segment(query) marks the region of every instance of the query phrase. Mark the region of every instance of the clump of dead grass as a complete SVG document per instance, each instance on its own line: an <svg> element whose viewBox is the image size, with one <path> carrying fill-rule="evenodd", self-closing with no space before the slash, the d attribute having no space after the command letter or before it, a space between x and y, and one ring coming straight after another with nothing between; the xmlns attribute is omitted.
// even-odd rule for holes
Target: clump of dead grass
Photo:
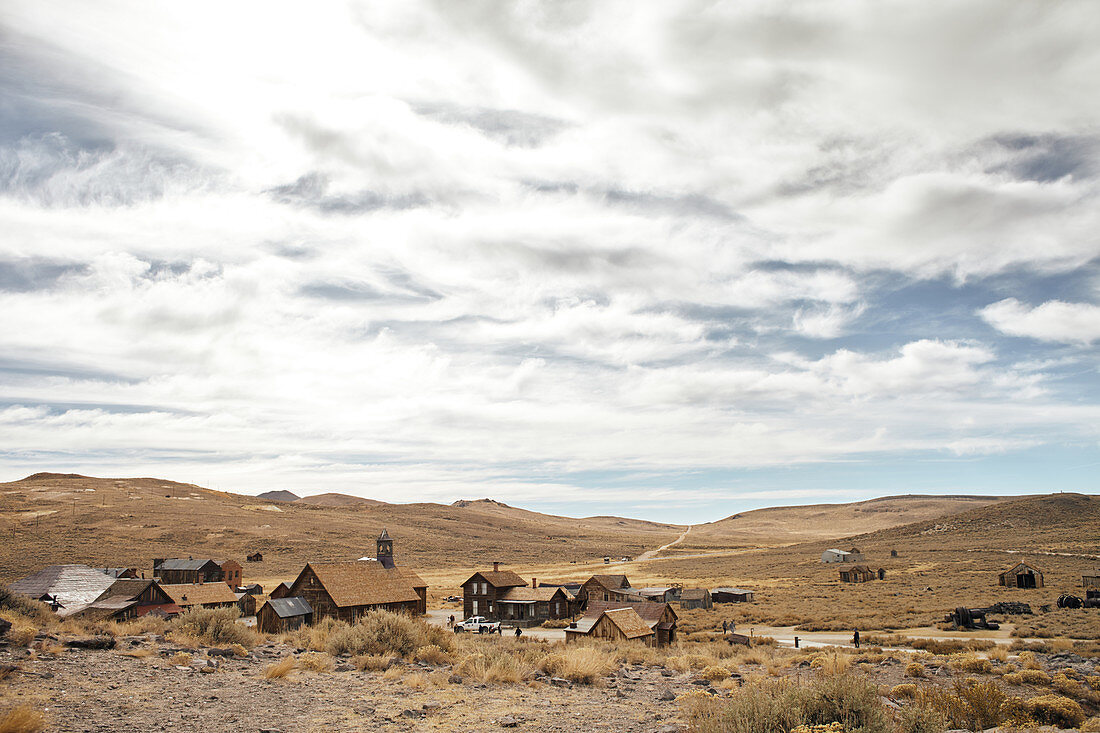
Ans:
<svg viewBox="0 0 1100 733"><path fill-rule="evenodd" d="M593 646L569 646L546 654L538 663L539 668L546 674L585 684L591 684L610 674L618 666L615 657L607 649Z"/></svg>
<svg viewBox="0 0 1100 733"><path fill-rule="evenodd" d="M298 661L292 654L277 662L273 663L264 668L263 674L263 678L268 680L285 679L292 671L298 667Z"/></svg>
<svg viewBox="0 0 1100 733"><path fill-rule="evenodd" d="M352 662L359 671L383 671L388 669L392 665L391 657L384 655L375 655L365 654L353 657Z"/></svg>
<svg viewBox="0 0 1100 733"><path fill-rule="evenodd" d="M416 650L414 657L415 661L438 665L442 665L451 663L452 657L450 653L434 644L429 644Z"/></svg>
<svg viewBox="0 0 1100 733"><path fill-rule="evenodd" d="M189 666L192 662L192 654L185 652L177 652L167 660L169 665L174 666Z"/></svg>
<svg viewBox="0 0 1100 733"><path fill-rule="evenodd" d="M916 678L921 678L925 677L926 673L924 665L918 662L910 662L906 667L905 672L906 676Z"/></svg>
<svg viewBox="0 0 1100 733"><path fill-rule="evenodd" d="M317 652L308 652L298 656L298 667L305 670L320 673L328 673L334 671L334 664L332 657L325 653Z"/></svg>
<svg viewBox="0 0 1100 733"><path fill-rule="evenodd" d="M26 705L22 705L9 710L0 720L0 733L38 733L46 729L45 717L43 713Z"/></svg>
<svg viewBox="0 0 1100 733"><path fill-rule="evenodd" d="M246 647L254 646L260 640L257 633L237 622L240 617L239 610L235 608L211 609L196 608L184 612L171 622L174 640L177 635L197 640L202 644L212 646L221 646L236 644Z"/></svg>
<svg viewBox="0 0 1100 733"><path fill-rule="evenodd" d="M326 636L324 650L334 655L393 654L406 659L412 658L421 647L435 646L444 652L452 651L454 644L453 637L437 627L428 624L420 619L401 614L377 610L368 613L355 625L334 625Z"/></svg>

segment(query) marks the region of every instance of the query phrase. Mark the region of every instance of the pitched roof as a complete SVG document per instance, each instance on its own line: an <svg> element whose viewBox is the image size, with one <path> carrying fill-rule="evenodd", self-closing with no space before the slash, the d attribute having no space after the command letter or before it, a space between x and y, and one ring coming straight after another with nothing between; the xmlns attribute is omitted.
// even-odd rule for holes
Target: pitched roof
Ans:
<svg viewBox="0 0 1100 733"><path fill-rule="evenodd" d="M386 540L391 539L386 528L384 528L378 538L378 540Z"/></svg>
<svg viewBox="0 0 1100 733"><path fill-rule="evenodd" d="M502 570L496 571L480 571L471 576L462 584L464 585L479 575L490 585L496 588L504 588L520 586L526 586L527 584L519 575L512 571Z"/></svg>
<svg viewBox="0 0 1100 733"><path fill-rule="evenodd" d="M224 604L235 604L237 600L234 591L224 582L217 581L206 583L162 584L161 587L176 604L182 607L217 603Z"/></svg>
<svg viewBox="0 0 1100 733"><path fill-rule="evenodd" d="M37 600L46 595L53 596L62 607L59 612L65 615L95 600L114 583L116 579L96 569L79 564L49 566L9 585L10 590Z"/></svg>
<svg viewBox="0 0 1100 733"><path fill-rule="evenodd" d="M307 567L313 571L337 607L386 604L418 601L420 597L414 589L427 586L415 573L401 568L387 568L378 562L354 561L344 561L309 563Z"/></svg>
<svg viewBox="0 0 1100 733"><path fill-rule="evenodd" d="M705 600L709 592L707 589L701 588L686 588L682 590L680 597L681 601L691 601L696 600L701 601Z"/></svg>
<svg viewBox="0 0 1100 733"><path fill-rule="evenodd" d="M865 573L874 573L867 565L855 565L848 568L840 569L840 572L843 573L847 572L850 573L854 572Z"/></svg>
<svg viewBox="0 0 1100 733"><path fill-rule="evenodd" d="M1026 568L1036 573L1042 574L1040 570L1031 564L1024 562L1020 562L1009 569L999 574L1003 576L1014 574L1021 568Z"/></svg>
<svg viewBox="0 0 1100 733"><path fill-rule="evenodd" d="M156 582L150 579L117 579L112 584L96 601L101 601L110 598L121 598L134 599L141 595L149 586Z"/></svg>
<svg viewBox="0 0 1100 733"><path fill-rule="evenodd" d="M154 570L200 570L209 563L213 563L220 567L220 564L213 560L208 558L192 559L173 558L166 559L154 567Z"/></svg>
<svg viewBox="0 0 1100 733"><path fill-rule="evenodd" d="M313 610L308 602L304 597L295 596L268 600L266 604L278 617L283 618L305 615L313 613Z"/></svg>
<svg viewBox="0 0 1100 733"><path fill-rule="evenodd" d="M498 597L498 602L528 603L549 601L560 592L565 596L567 600L571 597L563 588L557 587L541 587L537 588L519 587L511 587L506 590L504 594Z"/></svg>
<svg viewBox="0 0 1100 733"><path fill-rule="evenodd" d="M631 639L652 635L653 631L649 624L631 607L603 611L602 615L618 628L626 638Z"/></svg>
<svg viewBox="0 0 1100 733"><path fill-rule="evenodd" d="M659 622L667 609L674 619L677 618L675 612L668 603L647 601L594 601L589 601L584 618L597 618L603 611L621 608L630 607L652 627Z"/></svg>
<svg viewBox="0 0 1100 733"><path fill-rule="evenodd" d="M619 574L617 575L593 575L591 579L594 579L608 589L617 590L629 587L629 582L625 574Z"/></svg>

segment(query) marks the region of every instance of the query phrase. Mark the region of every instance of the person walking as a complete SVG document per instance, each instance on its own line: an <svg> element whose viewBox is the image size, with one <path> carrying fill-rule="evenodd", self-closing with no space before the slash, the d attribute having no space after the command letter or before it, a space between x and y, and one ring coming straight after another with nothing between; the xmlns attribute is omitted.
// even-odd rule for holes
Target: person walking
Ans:
<svg viewBox="0 0 1100 733"><path fill-rule="evenodd" d="M860 648L860 635L858 629L854 631L853 638L853 642L856 649Z"/></svg>
<svg viewBox="0 0 1100 733"><path fill-rule="evenodd" d="M515 636L517 639L521 637L522 633L522 631L520 627L516 627L515 632Z"/></svg>

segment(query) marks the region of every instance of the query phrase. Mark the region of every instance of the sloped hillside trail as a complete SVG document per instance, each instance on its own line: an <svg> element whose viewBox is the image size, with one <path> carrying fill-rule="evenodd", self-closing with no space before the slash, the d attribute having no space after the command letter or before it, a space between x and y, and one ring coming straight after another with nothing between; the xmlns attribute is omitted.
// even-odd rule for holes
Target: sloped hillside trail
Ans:
<svg viewBox="0 0 1100 733"><path fill-rule="evenodd" d="M644 561L656 558L659 553L672 547L680 543L685 539L692 529L690 524L685 531L676 539L656 549L647 551L636 557L634 561Z"/></svg>

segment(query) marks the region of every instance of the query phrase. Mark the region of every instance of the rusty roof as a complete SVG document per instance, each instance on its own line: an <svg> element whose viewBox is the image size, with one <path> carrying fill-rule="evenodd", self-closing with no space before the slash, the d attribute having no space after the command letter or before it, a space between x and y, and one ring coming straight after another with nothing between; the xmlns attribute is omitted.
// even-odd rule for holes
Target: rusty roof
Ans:
<svg viewBox="0 0 1100 733"><path fill-rule="evenodd" d="M496 571L480 571L471 576L462 584L465 585L474 579L475 577L480 576L490 585L496 588L504 588L520 586L526 586L527 584L519 575L512 571L504 570Z"/></svg>
<svg viewBox="0 0 1100 733"><path fill-rule="evenodd" d="M415 573L399 568L387 568L377 561L343 561L308 563L307 567L312 570L337 606L342 607L410 602L418 601L420 597L414 588L427 586Z"/></svg>
<svg viewBox="0 0 1100 733"><path fill-rule="evenodd" d="M626 638L631 639L652 635L654 633L649 624L632 608L623 608L607 610L602 613Z"/></svg>
<svg viewBox="0 0 1100 733"><path fill-rule="evenodd" d="M232 589L225 582L217 581L206 583L174 584L161 584L161 587L176 604L182 607L211 604L235 604L237 599Z"/></svg>
<svg viewBox="0 0 1100 733"><path fill-rule="evenodd" d="M561 587L541 587L537 588L519 587L511 587L506 590L504 594L498 597L498 602L536 602L549 601L560 592L565 596L567 601L572 597Z"/></svg>

